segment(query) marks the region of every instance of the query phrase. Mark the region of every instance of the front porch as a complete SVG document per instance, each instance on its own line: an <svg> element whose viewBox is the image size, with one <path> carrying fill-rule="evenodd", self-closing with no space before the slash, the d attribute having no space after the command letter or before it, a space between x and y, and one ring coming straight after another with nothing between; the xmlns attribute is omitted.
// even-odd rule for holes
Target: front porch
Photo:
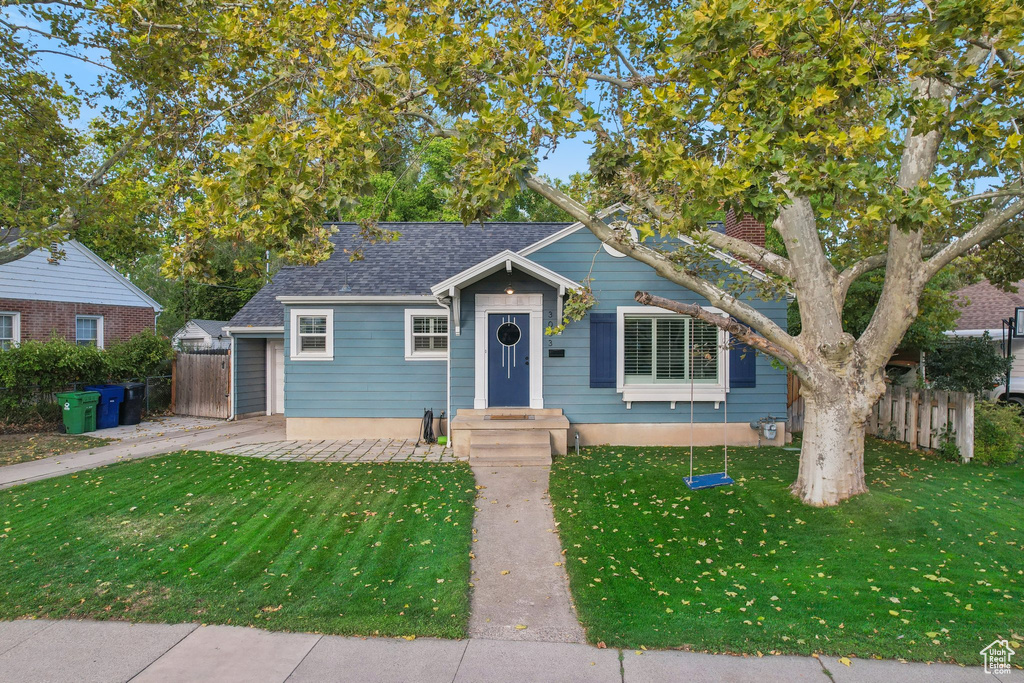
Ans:
<svg viewBox="0 0 1024 683"><path fill-rule="evenodd" d="M460 409L452 422L452 437L456 459L468 459L473 464L503 466L514 465L550 465L552 455L562 455L567 453L569 422L560 409L545 409L497 407L481 409Z"/></svg>

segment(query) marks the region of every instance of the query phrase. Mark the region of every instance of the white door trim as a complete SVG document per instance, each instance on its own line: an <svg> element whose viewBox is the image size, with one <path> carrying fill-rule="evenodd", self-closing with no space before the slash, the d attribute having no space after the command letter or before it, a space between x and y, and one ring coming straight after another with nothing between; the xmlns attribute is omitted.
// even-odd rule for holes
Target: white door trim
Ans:
<svg viewBox="0 0 1024 683"><path fill-rule="evenodd" d="M530 317L530 408L543 409L542 362L544 327L543 322L543 294L475 294L475 386L474 409L483 409L487 407L488 377L488 314L527 313Z"/></svg>
<svg viewBox="0 0 1024 683"><path fill-rule="evenodd" d="M282 339L267 339L265 344L266 380L266 415L274 415L277 388L279 383L283 384L284 379L277 370L275 359L275 354L278 348L283 355L284 348ZM281 409L282 414L284 406L282 404Z"/></svg>

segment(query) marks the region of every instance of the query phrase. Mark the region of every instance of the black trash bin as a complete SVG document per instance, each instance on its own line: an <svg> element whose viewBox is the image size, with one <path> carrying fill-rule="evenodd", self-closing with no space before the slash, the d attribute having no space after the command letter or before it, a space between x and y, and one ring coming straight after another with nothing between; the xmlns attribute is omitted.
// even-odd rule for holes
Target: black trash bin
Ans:
<svg viewBox="0 0 1024 683"><path fill-rule="evenodd" d="M125 397L123 401L120 405L119 414L119 423L122 425L135 425L140 423L145 400L145 384L136 382L127 382L123 384Z"/></svg>

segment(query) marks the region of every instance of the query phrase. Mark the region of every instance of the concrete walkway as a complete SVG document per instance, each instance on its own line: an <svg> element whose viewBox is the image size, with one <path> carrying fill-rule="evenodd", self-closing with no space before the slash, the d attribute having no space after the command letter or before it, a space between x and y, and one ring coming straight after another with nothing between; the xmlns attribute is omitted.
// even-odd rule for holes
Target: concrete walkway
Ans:
<svg viewBox="0 0 1024 683"><path fill-rule="evenodd" d="M586 639L571 604L567 578L548 494L549 467L473 467L478 489L474 527L472 574L473 589L470 628L471 637L507 640L582 643Z"/></svg>
<svg viewBox="0 0 1024 683"><path fill-rule="evenodd" d="M627 683L751 681L758 683L853 682L950 683L968 681L1008 683L1020 677L1020 672L998 678L984 674L980 667L853 660L849 668L832 658L779 656L739 657L670 651L621 651L571 643L504 641L473 638L461 641L429 639L369 639L272 632L231 626L132 624L116 622L26 620L0 623L0 680L22 683L49 683L59 681L161 683L213 681L220 683L306 683L338 681L377 683L465 683L488 682Z"/></svg>
<svg viewBox="0 0 1024 683"><path fill-rule="evenodd" d="M120 441L88 450L0 467L0 489L118 462L186 449L213 449L235 447L255 441L279 440L283 434L283 419L273 415L232 422L218 421L214 423L187 421L180 425L173 421L159 429L147 423L145 428L122 428L136 431L122 433ZM113 437L116 430L110 430ZM101 432L99 436L109 436Z"/></svg>

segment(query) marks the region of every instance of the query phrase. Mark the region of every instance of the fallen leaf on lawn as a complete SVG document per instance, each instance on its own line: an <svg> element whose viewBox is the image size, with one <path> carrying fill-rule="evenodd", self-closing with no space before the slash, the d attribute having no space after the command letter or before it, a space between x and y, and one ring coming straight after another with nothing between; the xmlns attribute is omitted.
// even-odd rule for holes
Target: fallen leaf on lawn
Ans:
<svg viewBox="0 0 1024 683"><path fill-rule="evenodd" d="M404 639L408 641L412 641L416 639L416 636L414 635L406 635L408 636L403 636Z"/></svg>
<svg viewBox="0 0 1024 683"><path fill-rule="evenodd" d="M600 649L606 649L607 647L604 641L599 641L597 644L597 648Z"/></svg>
<svg viewBox="0 0 1024 683"><path fill-rule="evenodd" d="M843 657L838 660L841 664L842 664L848 667L852 666L851 665L851 661L848 657Z"/></svg>

